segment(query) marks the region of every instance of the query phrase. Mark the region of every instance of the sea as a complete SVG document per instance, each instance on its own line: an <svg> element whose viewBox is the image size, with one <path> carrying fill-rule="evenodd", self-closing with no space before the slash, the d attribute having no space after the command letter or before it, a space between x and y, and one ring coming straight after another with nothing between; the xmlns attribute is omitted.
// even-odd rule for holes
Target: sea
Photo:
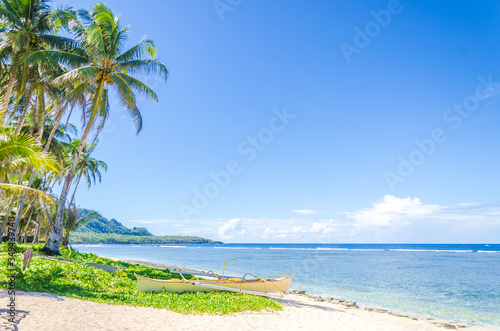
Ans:
<svg viewBox="0 0 500 331"><path fill-rule="evenodd" d="M271 276L285 273L294 274L290 289L304 290L309 294L354 301L359 305L387 309L397 312L418 315L451 322L500 329L500 244L230 244L208 245L143 245L101 244L97 245L72 245L76 250L121 259L132 259L178 266L234 276L241 276L247 273L258 276Z"/></svg>

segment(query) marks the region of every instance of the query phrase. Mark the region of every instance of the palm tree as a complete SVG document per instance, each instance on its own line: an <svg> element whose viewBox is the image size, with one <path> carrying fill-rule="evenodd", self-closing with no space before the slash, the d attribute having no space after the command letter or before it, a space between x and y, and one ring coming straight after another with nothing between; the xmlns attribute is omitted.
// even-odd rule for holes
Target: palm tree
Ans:
<svg viewBox="0 0 500 331"><path fill-rule="evenodd" d="M64 236L62 242L64 247L67 247L69 243L69 239L72 232L78 228L79 226L84 224L91 219L95 217L102 217L100 214L94 211L81 218L80 217L80 212L77 207L73 204L68 207L65 211L65 215L63 224L64 226Z"/></svg>
<svg viewBox="0 0 500 331"><path fill-rule="evenodd" d="M54 35L56 22L66 14L65 10L50 10L49 0L0 0L0 18L2 25L2 38L0 44L0 60L5 68L3 78L5 90L0 108L0 126L4 121L12 96L16 97L14 104L21 111L14 134L19 134L26 118L30 114L32 125L29 130L30 136L37 132L37 140L41 141L44 129L44 122L51 114L45 112L46 97L53 95L55 88L50 77L62 73L64 68L54 61L49 61L42 63L29 64L25 62L25 56L33 51L45 49L71 49L74 43L73 39ZM15 221L16 225L20 221L28 191L24 189L22 196L18 203L17 213ZM60 118L65 108L60 101L52 107L60 110L56 117L57 122ZM9 213L18 197L13 196L6 213L6 217L11 214ZM25 168L20 171L19 180L21 182L29 168ZM34 170L26 186L30 186L37 174ZM14 118L17 109L13 110L6 125ZM51 137L44 149L45 153L49 149ZM52 98L52 100L62 100L62 98ZM31 114L27 111L31 108ZM33 97L36 101L32 102Z"/></svg>
<svg viewBox="0 0 500 331"><path fill-rule="evenodd" d="M103 161L97 160L94 158L90 157L96 146L98 142L97 141L92 144L87 143L80 157L75 174L78 178L72 197L69 204L70 206L72 205L80 182L82 177L85 176L89 189L93 183L95 185L97 181L101 182L101 177L100 168L107 172L107 164ZM74 139L71 144L74 148L75 152L80 143L80 140Z"/></svg>
<svg viewBox="0 0 500 331"><path fill-rule="evenodd" d="M59 166L55 160L49 155L43 152L38 142L26 134L14 135L4 132L0 134L0 187L2 190L0 198L5 201L4 191L11 191L15 193L26 193L37 196L49 201L53 199L42 191L34 189L21 185L7 183L8 175L25 166L31 166L37 168L44 168L55 172L59 172ZM3 236L8 218L5 217L0 230L0 234ZM11 161L6 163L7 158Z"/></svg>
<svg viewBox="0 0 500 331"><path fill-rule="evenodd" d="M38 168L44 167L55 172L59 171L59 167L57 163L49 154L42 152L41 147L38 142L26 134L15 135L4 133L0 133L0 183L4 184L9 172L12 172L14 168L29 165ZM12 159L9 164L3 162L7 159Z"/></svg>
<svg viewBox="0 0 500 331"><path fill-rule="evenodd" d="M62 236L63 216L67 198L74 174L87 139L92 129L97 129L97 135L103 127L109 115L109 94L111 86L117 97L128 114L132 119L138 134L142 128L142 117L136 103L136 94L140 93L154 101L158 101L157 95L146 84L130 75L135 73L148 74L155 74L166 81L168 72L164 64L155 59L156 49L153 41L145 39L126 51L122 52L128 31L128 27L122 27L119 20L105 4L98 3L89 11L81 11L75 12L73 18L66 21L68 29L74 34L79 47L72 52L42 50L33 52L27 57L27 61L36 62L47 61L48 57L73 68L66 73L58 77L56 81L64 85L68 84L76 87L69 93L68 98L78 98L87 93L89 94L89 106L84 109L85 128L70 170L66 176L60 197L60 202L50 237L43 250L49 254L59 254L59 246ZM142 59L144 53L150 55L151 59Z"/></svg>
<svg viewBox="0 0 500 331"><path fill-rule="evenodd" d="M21 90L24 86L24 82L27 80L28 74L27 66L23 66L22 56L34 50L51 48L68 49L74 44L73 40L69 38L54 35L54 18L60 15L60 11L51 11L48 0L0 0L0 18L2 21L4 29L3 34L4 38L0 43L0 60L5 63L9 61L8 72L8 79L6 88L0 109L0 124L3 124L16 80L20 82Z"/></svg>

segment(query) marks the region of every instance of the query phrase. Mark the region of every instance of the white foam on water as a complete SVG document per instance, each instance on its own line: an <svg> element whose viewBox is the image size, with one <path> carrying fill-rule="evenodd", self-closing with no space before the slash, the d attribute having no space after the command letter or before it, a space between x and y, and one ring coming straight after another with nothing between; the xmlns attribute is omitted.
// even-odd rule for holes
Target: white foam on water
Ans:
<svg viewBox="0 0 500 331"><path fill-rule="evenodd" d="M269 249L278 250L317 250L313 248L290 248L274 247L269 247Z"/></svg>

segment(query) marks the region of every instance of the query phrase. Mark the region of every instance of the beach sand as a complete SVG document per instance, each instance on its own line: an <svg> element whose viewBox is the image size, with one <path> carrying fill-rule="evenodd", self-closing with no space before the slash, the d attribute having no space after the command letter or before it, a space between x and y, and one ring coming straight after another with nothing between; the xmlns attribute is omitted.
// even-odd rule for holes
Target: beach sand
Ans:
<svg viewBox="0 0 500 331"><path fill-rule="evenodd" d="M16 305L17 315L15 324L8 321L6 308L9 298L6 291L0 291L0 330L48 330L52 331L67 330L182 330L232 330L379 330L383 331L418 330L442 330L451 328L451 325L441 324L437 321L399 317L384 313L366 310L362 308L350 308L327 301L318 301L306 296L289 294L283 299L284 311L273 313L241 313L230 316L208 315L187 315L160 309L111 305L43 293L16 292ZM481 330L478 328L467 328L463 330Z"/></svg>

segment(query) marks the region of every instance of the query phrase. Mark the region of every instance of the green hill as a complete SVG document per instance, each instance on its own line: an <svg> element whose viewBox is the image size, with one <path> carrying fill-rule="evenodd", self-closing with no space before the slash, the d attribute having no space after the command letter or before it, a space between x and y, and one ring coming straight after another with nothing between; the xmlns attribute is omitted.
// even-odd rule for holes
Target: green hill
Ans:
<svg viewBox="0 0 500 331"><path fill-rule="evenodd" d="M109 220L103 217L94 217L81 226L76 229L75 232L92 233L100 233L128 235L139 236L154 236L146 228L142 227L135 227L131 229L124 226L119 222L116 219L112 218ZM87 209L80 209L80 217L84 217L94 211Z"/></svg>
<svg viewBox="0 0 500 331"><path fill-rule="evenodd" d="M131 229L124 226L114 218L108 219L102 216L92 218L72 232L70 239L70 243L75 244L98 244L102 243L115 244L220 244L221 242L194 236L155 236L149 232L145 227L135 227ZM84 217L94 211L87 209L80 209L80 217Z"/></svg>

